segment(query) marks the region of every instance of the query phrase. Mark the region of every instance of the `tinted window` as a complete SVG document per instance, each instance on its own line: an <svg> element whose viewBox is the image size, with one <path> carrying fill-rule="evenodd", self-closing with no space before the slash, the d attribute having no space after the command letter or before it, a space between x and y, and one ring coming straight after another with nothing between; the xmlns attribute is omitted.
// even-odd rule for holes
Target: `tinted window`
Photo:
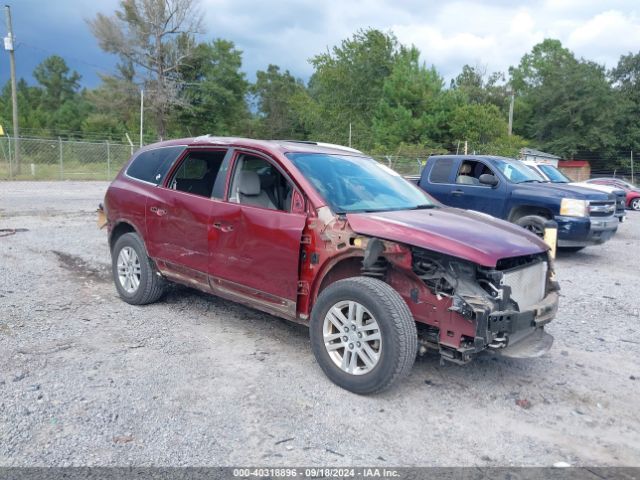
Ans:
<svg viewBox="0 0 640 480"><path fill-rule="evenodd" d="M557 183L568 183L572 180L565 175L558 169L551 165L546 165L542 164L538 166L547 176L552 182Z"/></svg>
<svg viewBox="0 0 640 480"><path fill-rule="evenodd" d="M431 161L435 161L435 164L433 165L429 179L433 183L450 183L450 175L453 164L453 158L438 158Z"/></svg>
<svg viewBox="0 0 640 480"><path fill-rule="evenodd" d="M185 146L178 146L174 147L166 147L145 151L137 155L127 169L127 175L140 180L158 185L161 182L175 160L184 150Z"/></svg>

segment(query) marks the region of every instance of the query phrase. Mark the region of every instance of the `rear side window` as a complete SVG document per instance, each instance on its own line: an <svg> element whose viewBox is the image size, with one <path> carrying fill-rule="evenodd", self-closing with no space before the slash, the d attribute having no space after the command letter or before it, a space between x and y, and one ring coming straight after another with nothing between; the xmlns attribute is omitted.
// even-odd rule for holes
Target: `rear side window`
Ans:
<svg viewBox="0 0 640 480"><path fill-rule="evenodd" d="M450 178L454 160L453 158L437 158L431 170L429 179L431 183L450 183Z"/></svg>
<svg viewBox="0 0 640 480"><path fill-rule="evenodd" d="M136 156L128 168L126 174L131 177L140 180L157 185L161 183L173 163L180 154L187 148L183 146L176 146L174 147L167 147L159 148L143 152Z"/></svg>

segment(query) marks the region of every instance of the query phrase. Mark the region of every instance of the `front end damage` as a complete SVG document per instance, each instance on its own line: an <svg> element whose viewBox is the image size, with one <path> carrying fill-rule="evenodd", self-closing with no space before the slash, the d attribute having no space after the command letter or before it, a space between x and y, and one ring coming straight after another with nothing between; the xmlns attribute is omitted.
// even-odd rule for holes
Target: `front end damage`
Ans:
<svg viewBox="0 0 640 480"><path fill-rule="evenodd" d="M299 298L300 318L305 321L318 294L326 285L343 278L361 275L378 278L389 284L402 296L416 321L421 353L436 349L444 360L462 364L471 360L475 354L487 350L513 357L533 357L543 355L551 346L553 338L544 331L544 326L554 318L558 307L559 287L555 279L552 260L543 246L532 245L529 237L515 256L493 254L474 257L473 247L461 242L458 250L451 248L452 242L438 245L443 249L447 247L460 256L407 244L401 241L379 238L362 230L375 230L361 221L354 229L350 222L363 219L351 217L349 223L340 217L335 221L314 223L308 231L321 230L320 236L310 234L302 252L302 284L311 286ZM397 234L386 229L386 235L409 238L413 233L403 231ZM513 246L521 234L518 229L508 245Z"/></svg>
<svg viewBox="0 0 640 480"><path fill-rule="evenodd" d="M432 322L420 329L422 346L426 348L438 348L443 359L458 363L467 363L475 353L489 349L510 357L535 357L547 353L554 339L544 331L544 326L552 320L557 312L559 287L554 278L553 267L547 252L500 260L494 268L483 267L467 261L417 248L412 248L412 270L435 299L434 303L447 306L443 321L439 321L436 330Z"/></svg>

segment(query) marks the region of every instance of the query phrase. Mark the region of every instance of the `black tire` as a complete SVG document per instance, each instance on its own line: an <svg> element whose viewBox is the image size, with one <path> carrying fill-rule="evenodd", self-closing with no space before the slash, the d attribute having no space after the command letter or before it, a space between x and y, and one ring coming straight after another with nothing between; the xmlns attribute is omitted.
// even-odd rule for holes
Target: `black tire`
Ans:
<svg viewBox="0 0 640 480"><path fill-rule="evenodd" d="M526 215L516 220L515 223L520 226L526 229L535 234L540 238L544 238L545 224L547 219L541 216L535 215Z"/></svg>
<svg viewBox="0 0 640 480"><path fill-rule="evenodd" d="M638 197L633 199L632 199L630 203L630 208L635 211L640 211L640 197Z"/></svg>
<svg viewBox="0 0 640 480"><path fill-rule="evenodd" d="M573 247L559 247L559 250L565 252L572 253L577 252L585 248L584 246L577 246Z"/></svg>
<svg viewBox="0 0 640 480"><path fill-rule="evenodd" d="M417 353L417 332L415 322L404 300L391 286L377 279L366 277L354 277L335 282L322 291L313 309L310 327L310 335L313 352L320 366L329 379L342 388L358 394L369 394L379 392L388 388L410 372ZM323 331L325 318L331 308L343 301L354 301L365 307L378 323L381 340L381 348L377 362L369 372L359 375L350 374L339 367L331 358L325 346ZM346 355L346 348L342 355Z"/></svg>
<svg viewBox="0 0 640 480"><path fill-rule="evenodd" d="M112 272L115 285L119 295L125 302L135 305L143 305L153 303L160 299L165 292L166 282L162 277L158 275L152 262L146 254L146 250L142 241L136 233L126 233L119 237L115 243L112 252ZM139 276L139 283L135 291L128 291L119 279L118 268L118 259L121 251L126 248L133 249L139 260L140 269Z"/></svg>

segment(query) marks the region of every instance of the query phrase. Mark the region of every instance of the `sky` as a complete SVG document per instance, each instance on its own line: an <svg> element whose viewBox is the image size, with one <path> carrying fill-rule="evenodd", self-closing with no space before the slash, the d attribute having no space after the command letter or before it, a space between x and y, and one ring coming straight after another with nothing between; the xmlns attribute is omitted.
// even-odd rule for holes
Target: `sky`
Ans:
<svg viewBox="0 0 640 480"><path fill-rule="evenodd" d="M243 53L243 69L252 81L257 70L264 70L271 63L288 70L295 76L307 80L313 71L308 59L330 49L358 30L371 27L394 33L402 44L417 46L424 62L435 67L446 80L454 78L465 64L483 67L487 72L505 71L545 38L556 38L579 57L595 61L610 68L616 65L621 55L640 52L640 0L533 0L527 1L491 0L467 1L389 0L199 0L199 9L204 16L202 41L222 38L233 41ZM110 14L118 8L119 0L8 0L12 10L14 33L17 42L16 59L18 76L34 84L31 74L36 65L50 55L57 54L63 57L70 67L82 75L81 85L91 88L100 84L99 74L112 73L118 59L100 50L86 23L99 12ZM5 50L0 55L0 82L5 83L9 77L9 56ZM6 36L6 27L2 21L0 31Z"/></svg>

